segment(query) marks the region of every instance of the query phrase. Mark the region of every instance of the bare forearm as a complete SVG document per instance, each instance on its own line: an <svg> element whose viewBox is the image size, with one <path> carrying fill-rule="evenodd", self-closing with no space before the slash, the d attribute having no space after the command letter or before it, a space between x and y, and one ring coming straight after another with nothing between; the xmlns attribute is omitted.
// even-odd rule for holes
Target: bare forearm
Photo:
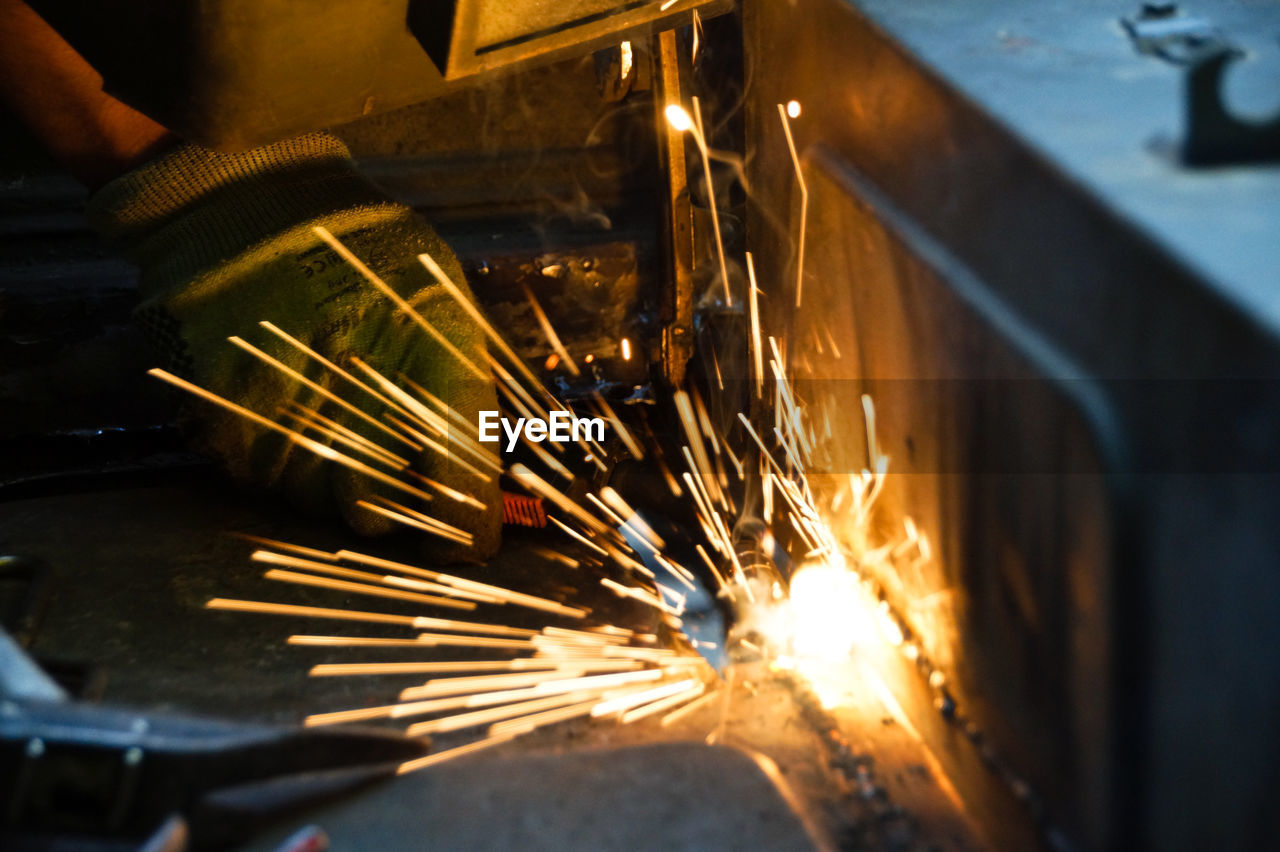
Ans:
<svg viewBox="0 0 1280 852"><path fill-rule="evenodd" d="M69 172L90 187L96 187L141 163L172 143L173 137L165 128L102 91L102 77L43 20L21 0L0 0L0 31L6 34L0 45L0 98Z"/></svg>

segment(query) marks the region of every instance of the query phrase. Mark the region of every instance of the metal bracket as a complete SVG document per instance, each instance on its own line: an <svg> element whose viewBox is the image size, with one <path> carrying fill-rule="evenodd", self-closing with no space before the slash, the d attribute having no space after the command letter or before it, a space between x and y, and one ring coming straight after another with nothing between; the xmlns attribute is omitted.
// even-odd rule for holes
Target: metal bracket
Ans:
<svg viewBox="0 0 1280 852"><path fill-rule="evenodd" d="M1232 163L1273 161L1280 160L1280 114L1264 122L1242 121L1231 114L1222 101L1222 81L1227 67L1244 55L1238 48L1226 46L1194 63L1188 71L1186 83L1186 131L1182 153L1184 162L1193 165L1212 165Z"/></svg>
<svg viewBox="0 0 1280 852"><path fill-rule="evenodd" d="M1188 68L1185 87L1185 136L1182 147L1182 159L1186 164L1195 166L1280 160L1280 114L1265 122L1243 121L1232 115L1222 101L1222 83L1226 68L1246 54L1205 18L1180 16L1177 2L1145 2L1139 14L1120 20L1138 51Z"/></svg>

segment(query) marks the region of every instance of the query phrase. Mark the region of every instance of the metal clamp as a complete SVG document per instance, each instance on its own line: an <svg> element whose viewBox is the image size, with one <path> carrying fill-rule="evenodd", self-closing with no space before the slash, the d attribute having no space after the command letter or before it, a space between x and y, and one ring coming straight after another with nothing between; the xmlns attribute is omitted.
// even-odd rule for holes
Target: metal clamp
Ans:
<svg viewBox="0 0 1280 852"><path fill-rule="evenodd" d="M1209 165L1280 160L1280 113L1265 122L1242 121L1229 112L1222 100L1222 82L1228 65L1244 56L1243 52L1231 46L1224 46L1214 53L1203 57L1189 68L1186 84L1186 129L1182 154L1185 162L1192 165Z"/></svg>

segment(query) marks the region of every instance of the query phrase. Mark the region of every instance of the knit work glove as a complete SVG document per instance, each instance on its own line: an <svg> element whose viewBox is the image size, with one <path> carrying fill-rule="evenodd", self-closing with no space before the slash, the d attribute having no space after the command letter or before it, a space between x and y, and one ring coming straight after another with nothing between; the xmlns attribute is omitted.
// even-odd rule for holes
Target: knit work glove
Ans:
<svg viewBox="0 0 1280 852"><path fill-rule="evenodd" d="M378 386L352 364L353 355L404 389L403 375L448 404L464 423L476 424L478 410L497 410L494 386L487 379L482 332L416 258L427 253L470 298L457 258L431 228L404 205L393 202L357 173L343 143L328 134L316 133L233 155L186 144L101 188L90 200L89 218L105 236L119 240L140 269L138 318L168 370L242 406L296 429L303 428L282 412L303 405L412 463L412 468L445 488L414 484L434 497L428 503L312 453L283 436L199 399L184 406L182 419L196 447L215 455L235 478L283 490L298 504L315 512L337 507L356 531L377 535L392 522L355 504L380 494L473 535L472 547L428 541L428 550L439 559L486 559L499 543L502 508L496 473L454 460L430 449L417 449L227 341L236 335L344 399L390 429L389 407L258 325L269 322L371 386ZM324 226L485 374L485 380L420 328L315 234L314 226ZM370 459L313 431L306 434L366 463ZM466 503L447 495L449 490L474 498Z"/></svg>

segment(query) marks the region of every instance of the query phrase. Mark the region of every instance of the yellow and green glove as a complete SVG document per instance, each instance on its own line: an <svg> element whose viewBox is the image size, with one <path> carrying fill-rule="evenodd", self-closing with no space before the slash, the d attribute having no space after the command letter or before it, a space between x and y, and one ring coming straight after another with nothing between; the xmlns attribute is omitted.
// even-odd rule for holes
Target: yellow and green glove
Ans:
<svg viewBox="0 0 1280 852"><path fill-rule="evenodd" d="M426 253L468 294L457 258L434 230L404 205L392 201L356 171L344 144L329 134L313 133L246 152L227 154L192 145L181 146L100 188L89 201L90 220L107 237L119 241L140 269L138 318L169 370L213 392L282 423L280 408L292 401L316 410L401 456L411 451L373 426L227 342L232 335L243 338L379 419L385 406L258 327L265 319L343 368L352 354L395 382L402 373L444 401L471 425L479 410L497 410L495 390L420 329L314 233L315 225L329 230L475 364L485 365L483 333L416 259ZM183 418L196 446L217 456L235 478L283 490L300 505L319 512L336 506L355 530L368 534L384 532L391 522L355 505L373 492L407 503L413 500L364 475L323 460L280 435L206 403L193 400ZM502 510L496 475L485 482L466 467L429 450L412 459L417 472L477 499L486 509L438 495L431 503L414 507L473 536L472 547L428 543L428 552L440 559L486 559L499 544Z"/></svg>

